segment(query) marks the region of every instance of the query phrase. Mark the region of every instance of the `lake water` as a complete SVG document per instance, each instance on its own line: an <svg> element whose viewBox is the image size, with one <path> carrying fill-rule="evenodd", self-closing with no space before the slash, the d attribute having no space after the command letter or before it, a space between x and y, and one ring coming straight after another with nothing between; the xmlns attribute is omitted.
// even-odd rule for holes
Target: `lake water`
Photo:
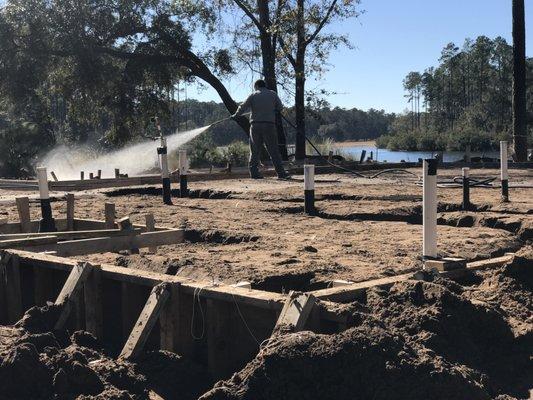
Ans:
<svg viewBox="0 0 533 400"><path fill-rule="evenodd" d="M371 151L373 152L374 160L381 162L399 162L403 161L408 162L417 162L419 158L433 158L437 153L418 151L393 151L386 149L377 148L374 146L357 145L355 146L340 148L341 154L350 154L357 160L359 159L363 150L366 150L366 157L369 157ZM464 156L464 152L456 151L444 151L443 156L444 162L451 162L463 160ZM484 152L486 153L475 152L471 152L471 157L482 157L499 158L499 152L495 151Z"/></svg>

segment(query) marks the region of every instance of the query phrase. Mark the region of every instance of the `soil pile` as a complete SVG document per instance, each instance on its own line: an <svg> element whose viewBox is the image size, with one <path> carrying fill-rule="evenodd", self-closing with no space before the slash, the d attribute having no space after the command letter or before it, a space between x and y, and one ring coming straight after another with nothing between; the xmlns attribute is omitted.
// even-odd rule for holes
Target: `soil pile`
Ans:
<svg viewBox="0 0 533 400"><path fill-rule="evenodd" d="M397 284L389 290L370 290L365 302L347 305L344 311L350 318L351 329L336 335L323 335L306 332L278 335L262 348L260 354L241 371L227 381L217 383L214 388L203 396L202 400L271 399L456 399L513 399L528 398L533 379L531 360L533 345L532 327L531 280L533 276L533 263L529 259L517 258L514 263L493 272L479 274L470 280L476 282L464 286L439 278L432 282L410 281ZM491 303L481 300L490 293L493 297Z"/></svg>
<svg viewBox="0 0 533 400"><path fill-rule="evenodd" d="M188 399L197 398L199 393L205 391L209 382L204 371L195 365L185 361L175 354L162 351L148 353L134 364L126 361L115 360L90 333L79 331L69 336L64 332L52 333L53 323L57 318L58 309L53 306L30 309L14 328L7 327L1 328L0 335L0 399L118 399L150 399L154 392L168 395L174 391L172 398Z"/></svg>

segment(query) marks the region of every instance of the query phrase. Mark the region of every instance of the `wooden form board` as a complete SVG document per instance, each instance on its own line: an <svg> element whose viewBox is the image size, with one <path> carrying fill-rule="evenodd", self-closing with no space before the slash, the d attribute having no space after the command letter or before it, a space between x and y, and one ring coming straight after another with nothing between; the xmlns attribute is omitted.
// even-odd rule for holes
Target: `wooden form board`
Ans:
<svg viewBox="0 0 533 400"><path fill-rule="evenodd" d="M158 319L161 311L170 294L169 285L165 283L162 283L154 286L147 301L134 326L125 344L119 357L128 359L135 358L140 354L143 349L147 339Z"/></svg>
<svg viewBox="0 0 533 400"><path fill-rule="evenodd" d="M413 273L409 273L388 277L331 288L319 290L311 292L316 298L336 302L343 302L352 301L362 297L366 292L367 289L375 287L389 287L396 283L407 280L413 279ZM470 271L501 266L512 261L514 255L510 254L504 256L492 259L479 261L468 263L467 268L440 272L442 277L456 278L464 275Z"/></svg>
<svg viewBox="0 0 533 400"><path fill-rule="evenodd" d="M55 304L61 306L62 308L60 315L55 325L55 329L62 329L64 326L70 314L72 308L77 300L76 298L79 294L93 268L91 264L83 262L79 262L76 266L73 267L62 289L55 302Z"/></svg>
<svg viewBox="0 0 533 400"><path fill-rule="evenodd" d="M283 308L279 316L274 329L281 327L287 327L294 332L302 331L315 304L315 297L311 294L291 291L288 296Z"/></svg>
<svg viewBox="0 0 533 400"><path fill-rule="evenodd" d="M163 282L169 289L169 296L157 311L153 305L141 313L142 307L128 313L127 318L132 317L158 330L161 348L204 358L214 378L227 378L229 373L243 366L256 354L260 343L269 337L277 321L287 321L298 329L309 327L320 332L320 324L326 324L327 333L344 329L346 321L344 316L331 311L333 304L319 299L312 307L313 294L292 294L287 302L287 295L224 285L215 285L211 282L198 282L182 277L106 265L95 266L82 278L78 272L73 273L79 261L68 259L46 254L38 254L20 250L2 250L0 254L0 261L5 262L2 272L9 266L8 286L4 285L4 280L0 281L0 294L9 289L8 309L13 323L20 317L24 307L29 307L28 298L34 298L33 293L23 293L22 288L27 286L27 280L33 280L27 273L38 271L42 276L51 274L57 286L58 276L64 289L83 286L84 301L75 304L84 305L85 325L87 330L102 338L109 334L109 320L118 320L119 331L124 312L131 302L109 309L117 299L120 304L120 292L115 290L125 284L134 290L130 292L146 293ZM512 255L498 259L470 264L468 268L473 270L501 265L512 260ZM133 348L141 348L150 331L139 325L136 335L128 331L123 339L136 337ZM205 314L192 319L192 308L201 306ZM195 332L200 338L191 337L192 326L198 328ZM0 319L4 314L5 304L0 304ZM202 319L205 324L205 335L199 335L202 331ZM67 272L72 278L68 283ZM458 271L449 271L450 276ZM159 319L159 326L154 324ZM108 297L110 293L116 297ZM119 345L124 346L124 340Z"/></svg>
<svg viewBox="0 0 533 400"><path fill-rule="evenodd" d="M132 233L130 232L125 232L119 229L100 229L96 230L70 231L59 232L35 233L2 234L0 234L0 243L5 240L15 239L36 238L47 236L53 236L60 240L68 240L83 239L103 237L109 237L129 235ZM140 234L142 229L136 228L134 233Z"/></svg>

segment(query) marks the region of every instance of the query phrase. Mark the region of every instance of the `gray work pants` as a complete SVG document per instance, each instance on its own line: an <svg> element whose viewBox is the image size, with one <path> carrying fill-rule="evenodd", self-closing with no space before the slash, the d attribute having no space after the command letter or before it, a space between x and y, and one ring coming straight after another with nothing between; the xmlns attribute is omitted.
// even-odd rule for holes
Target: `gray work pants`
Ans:
<svg viewBox="0 0 533 400"><path fill-rule="evenodd" d="M256 122L251 124L250 131L250 158L249 163L250 175L253 177L259 175L259 169L261 150L264 143L277 173L278 177L283 177L287 175L283 167L281 156L279 150L277 136L276 125L273 123Z"/></svg>

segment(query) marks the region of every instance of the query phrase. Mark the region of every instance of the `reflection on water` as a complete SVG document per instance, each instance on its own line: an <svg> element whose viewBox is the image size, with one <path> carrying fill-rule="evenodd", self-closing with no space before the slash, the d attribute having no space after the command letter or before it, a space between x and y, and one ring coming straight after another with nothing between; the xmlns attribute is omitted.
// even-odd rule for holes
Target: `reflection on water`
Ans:
<svg viewBox="0 0 533 400"><path fill-rule="evenodd" d="M374 160L382 162L417 162L420 157L421 159L434 157L437 153L418 151L393 151L386 149L377 148L374 146L356 145L358 146L344 147L341 149L343 154L351 154L355 159L359 159L363 150L366 150L366 157L370 157L370 152L373 152ZM443 162L451 162L463 160L465 153L460 151L445 151L443 154ZM471 157L480 157L499 158L499 152L495 151L489 151L484 153L476 152L471 152Z"/></svg>

